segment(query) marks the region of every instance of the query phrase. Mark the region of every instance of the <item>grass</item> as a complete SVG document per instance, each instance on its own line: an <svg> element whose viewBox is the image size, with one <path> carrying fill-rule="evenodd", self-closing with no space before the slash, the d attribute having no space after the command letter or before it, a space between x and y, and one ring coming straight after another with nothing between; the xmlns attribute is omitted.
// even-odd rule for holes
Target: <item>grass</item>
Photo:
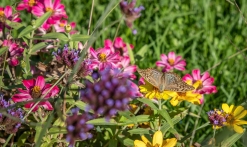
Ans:
<svg viewBox="0 0 247 147"><path fill-rule="evenodd" d="M215 84L218 89L218 93L205 96L205 104L202 110L201 118L199 119L198 126L202 125L208 121L206 112L215 108L220 108L222 103L239 105L245 102L247 97L247 78L246 74L247 68L247 52L238 53L242 50L246 49L247 37L247 25L233 1L211 0L189 0L191 1L183 0L162 1L154 0L142 0L137 2L145 7L141 17L134 22L134 28L138 31L137 35L133 35L130 29L126 28L122 20L119 28L118 33L125 41L134 45L134 55L140 54L135 58L135 62L140 68L154 67L156 61L160 59L160 54L166 54L171 51L174 51L185 58L187 62L187 70L182 74L191 73L192 69L198 68L203 72L210 69L210 73L215 79ZM62 0L66 7L66 10L70 21L75 21L77 25L77 29L83 34L87 34L91 5L91 1L66 0ZM95 29L95 24L105 9L109 1L105 0L96 1L92 20L91 30ZM118 22L111 27L105 30L103 34L97 40L93 47L99 47L103 45L103 41L108 38L113 39L117 30ZM196 118L191 117L182 121L177 128L180 133L186 136L188 132L192 132ZM115 21L119 21L121 17L120 11L117 7L106 19L101 28L102 30ZM213 131L209 126L196 132L194 141L199 142L212 135ZM245 17L247 14L247 1L241 0L238 3L240 9ZM201 106L197 106L192 109L193 113L197 114ZM9 1L1 1L0 5L4 6L13 2ZM227 57L240 53L230 59ZM217 63L222 63L215 67ZM238 145L242 145L239 141ZM141 49L143 51L138 53Z"/></svg>

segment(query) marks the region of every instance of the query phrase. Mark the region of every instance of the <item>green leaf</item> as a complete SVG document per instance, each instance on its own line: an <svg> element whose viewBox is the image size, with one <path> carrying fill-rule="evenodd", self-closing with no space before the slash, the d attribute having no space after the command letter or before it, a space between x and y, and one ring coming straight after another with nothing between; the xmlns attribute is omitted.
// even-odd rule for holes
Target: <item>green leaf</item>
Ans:
<svg viewBox="0 0 247 147"><path fill-rule="evenodd" d="M31 54L36 52L43 48L45 48L48 44L44 42L39 42L41 43L36 44L30 49L29 54Z"/></svg>
<svg viewBox="0 0 247 147"><path fill-rule="evenodd" d="M89 36L87 35L86 35L75 34L71 35L71 40L74 41L84 41L89 39Z"/></svg>
<svg viewBox="0 0 247 147"><path fill-rule="evenodd" d="M137 120L134 114L129 111L119 111L118 113L123 116L130 120L134 123L138 122L137 121Z"/></svg>
<svg viewBox="0 0 247 147"><path fill-rule="evenodd" d="M39 122L35 128L36 134L35 135L34 142L36 143L38 141L42 128L42 124L40 123Z"/></svg>
<svg viewBox="0 0 247 147"><path fill-rule="evenodd" d="M26 28L22 30L18 36L18 38L20 38L30 33L34 30L36 29L34 28L33 27L29 25L30 26L24 27Z"/></svg>
<svg viewBox="0 0 247 147"><path fill-rule="evenodd" d="M148 115L140 115L136 116L136 123L138 123L149 122L150 120L150 116ZM128 124L133 124L133 122L134 121L130 120L126 119L128 120L124 120L124 122L122 122L118 123L119 126L130 125Z"/></svg>
<svg viewBox="0 0 247 147"><path fill-rule="evenodd" d="M114 139L110 139L109 143L109 147L117 147L117 145L118 141Z"/></svg>
<svg viewBox="0 0 247 147"><path fill-rule="evenodd" d="M79 100L80 101L75 101L75 105L81 110L85 111L86 109L87 104ZM87 112L93 113L93 110L91 110Z"/></svg>
<svg viewBox="0 0 247 147"><path fill-rule="evenodd" d="M245 133L235 133L235 134L228 138L226 138L223 142L222 140L221 147L229 147L235 144L236 141L240 139L243 135Z"/></svg>
<svg viewBox="0 0 247 147"><path fill-rule="evenodd" d="M130 46L131 45L127 44L128 53L129 55L131 64L134 64L135 63L133 51Z"/></svg>
<svg viewBox="0 0 247 147"><path fill-rule="evenodd" d="M24 25L20 23L14 22L9 21L11 20L6 20L6 24L11 27L15 29L21 29L19 28L24 27Z"/></svg>
<svg viewBox="0 0 247 147"><path fill-rule="evenodd" d="M138 98L137 100L145 104L146 104L151 107L151 108L155 110L159 110L157 106L150 100L146 98Z"/></svg>
<svg viewBox="0 0 247 147"><path fill-rule="evenodd" d="M52 135L56 134L56 136L60 134L66 134L67 133L67 129L64 127L56 126L52 126L52 129L51 127L48 134L51 135L52 133Z"/></svg>
<svg viewBox="0 0 247 147"><path fill-rule="evenodd" d="M67 41L65 42L69 41L69 39L65 34L61 33L55 33L57 32L53 33L49 33L42 36L42 38L49 39L59 39L63 41Z"/></svg>
<svg viewBox="0 0 247 147"><path fill-rule="evenodd" d="M8 49L8 47L4 47L0 48L0 56L5 53Z"/></svg>
<svg viewBox="0 0 247 147"><path fill-rule="evenodd" d="M144 58L145 53L148 51L148 45L144 45L135 55L135 59L136 58L140 60L143 60Z"/></svg>
<svg viewBox="0 0 247 147"><path fill-rule="evenodd" d="M32 27L37 28L39 27L51 16L52 12L47 12L35 21L35 25Z"/></svg>
<svg viewBox="0 0 247 147"><path fill-rule="evenodd" d="M30 132L28 131L26 131L22 133L21 136L18 137L17 145L20 146L24 146L24 142L25 143L27 139L30 134Z"/></svg>
<svg viewBox="0 0 247 147"><path fill-rule="evenodd" d="M87 124L98 125L117 125L117 122L113 119L107 120L104 118L97 118L99 119L95 119L88 121L87 120Z"/></svg>
<svg viewBox="0 0 247 147"><path fill-rule="evenodd" d="M144 128L136 128L138 129L133 129L128 131L129 133L134 134L150 134L149 130Z"/></svg>
<svg viewBox="0 0 247 147"><path fill-rule="evenodd" d="M167 109L161 109L163 110L158 110L158 112L168 123L173 129L174 125L170 116L166 110Z"/></svg>
<svg viewBox="0 0 247 147"><path fill-rule="evenodd" d="M134 141L128 138L127 138L123 140L123 144L126 146L133 146L134 145Z"/></svg>

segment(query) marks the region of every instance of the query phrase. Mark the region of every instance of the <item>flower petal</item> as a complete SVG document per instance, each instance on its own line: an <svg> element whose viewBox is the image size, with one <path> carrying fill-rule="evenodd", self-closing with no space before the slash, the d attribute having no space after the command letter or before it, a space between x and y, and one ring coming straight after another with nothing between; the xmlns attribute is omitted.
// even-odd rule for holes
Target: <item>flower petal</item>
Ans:
<svg viewBox="0 0 247 147"><path fill-rule="evenodd" d="M135 140L134 143L134 147L147 147L145 143L139 140Z"/></svg>
<svg viewBox="0 0 247 147"><path fill-rule="evenodd" d="M23 85L27 88L26 89L32 90L30 89L34 87L35 79L30 79L28 80L24 80L22 81Z"/></svg>
<svg viewBox="0 0 247 147"><path fill-rule="evenodd" d="M176 145L177 141L177 139L175 138L170 138L172 139L167 139L163 141L163 143L162 147L174 147Z"/></svg>
<svg viewBox="0 0 247 147"><path fill-rule="evenodd" d="M43 76L38 76L36 80L35 86L39 86L41 90L44 88L45 84L45 80Z"/></svg>
<svg viewBox="0 0 247 147"><path fill-rule="evenodd" d="M53 107L49 101L44 101L46 102L40 102L39 105L41 105L45 108L43 109L49 110L53 110Z"/></svg>
<svg viewBox="0 0 247 147"><path fill-rule="evenodd" d="M155 146L157 145L160 146L163 144L163 136L161 131L156 131L153 137L153 142L152 142L154 147Z"/></svg>
<svg viewBox="0 0 247 147"><path fill-rule="evenodd" d="M234 131L238 133L243 133L244 131L242 127L234 124L233 127Z"/></svg>
<svg viewBox="0 0 247 147"><path fill-rule="evenodd" d="M229 108L228 104L224 103L222 105L222 109L227 113L229 113Z"/></svg>
<svg viewBox="0 0 247 147"><path fill-rule="evenodd" d="M13 95L12 100L15 102L19 102L28 101L32 100L32 98L30 94L28 93L20 93Z"/></svg>
<svg viewBox="0 0 247 147"><path fill-rule="evenodd" d="M243 112L245 115L246 111L245 113L244 108L243 106L237 106L236 109L235 109L233 114L234 116L235 117L239 115Z"/></svg>

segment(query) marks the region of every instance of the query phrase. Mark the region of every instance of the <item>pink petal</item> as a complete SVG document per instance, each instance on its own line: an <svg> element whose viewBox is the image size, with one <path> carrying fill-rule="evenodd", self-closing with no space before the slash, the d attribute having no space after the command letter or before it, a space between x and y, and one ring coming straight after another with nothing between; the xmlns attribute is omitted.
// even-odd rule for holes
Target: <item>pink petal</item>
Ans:
<svg viewBox="0 0 247 147"><path fill-rule="evenodd" d="M206 72L202 75L201 80L204 81L211 76L208 74L210 73Z"/></svg>
<svg viewBox="0 0 247 147"><path fill-rule="evenodd" d="M53 107L49 101L44 101L46 102L40 102L39 106L40 105L41 105L45 108L44 109L52 111L50 110L53 110Z"/></svg>
<svg viewBox="0 0 247 147"><path fill-rule="evenodd" d="M115 40L114 45L116 48L123 48L125 43L123 41L121 37L117 37Z"/></svg>
<svg viewBox="0 0 247 147"><path fill-rule="evenodd" d="M17 94L16 94L12 96L12 100L15 102L20 102L33 100L30 94L26 93L19 93Z"/></svg>
<svg viewBox="0 0 247 147"><path fill-rule="evenodd" d="M194 79L195 80L201 80L200 74L200 70L199 69L195 69L192 71L192 75Z"/></svg>
<svg viewBox="0 0 247 147"><path fill-rule="evenodd" d="M36 79L36 81L35 86L39 86L41 90L44 88L45 84L45 80L43 76L38 76Z"/></svg>
<svg viewBox="0 0 247 147"><path fill-rule="evenodd" d="M169 52L168 55L168 59L173 59L171 60L175 61L176 57L175 53L173 52Z"/></svg>
<svg viewBox="0 0 247 147"><path fill-rule="evenodd" d="M6 6L4 10L4 13L7 18L11 17L12 13L12 9L11 6Z"/></svg>
<svg viewBox="0 0 247 147"><path fill-rule="evenodd" d="M28 80L23 80L22 82L25 87L27 88L25 89L30 89L34 87L35 79L30 79Z"/></svg>
<svg viewBox="0 0 247 147"><path fill-rule="evenodd" d="M52 0L44 0L44 3L43 1L45 8L50 8L55 9L53 7Z"/></svg>
<svg viewBox="0 0 247 147"><path fill-rule="evenodd" d="M174 65L175 64L176 64L183 58L181 56L177 56L175 59ZM184 61L183 59L182 61Z"/></svg>
<svg viewBox="0 0 247 147"><path fill-rule="evenodd" d="M166 63L163 61L157 61L156 64L156 66L161 67L167 66L168 63Z"/></svg>
<svg viewBox="0 0 247 147"><path fill-rule="evenodd" d="M144 85L145 83L145 81L143 77L141 77L138 82L139 85Z"/></svg>
<svg viewBox="0 0 247 147"><path fill-rule="evenodd" d="M184 81L188 81L189 80L193 81L192 76L189 74L185 74L187 75L183 76L182 80Z"/></svg>
<svg viewBox="0 0 247 147"><path fill-rule="evenodd" d="M44 8L43 4L38 2L35 7L34 5L32 9L32 14L34 14L36 16L42 16L44 13Z"/></svg>
<svg viewBox="0 0 247 147"><path fill-rule="evenodd" d="M92 57L96 59L98 58L97 55L97 54L93 48L91 48L90 47L89 52L91 56Z"/></svg>
<svg viewBox="0 0 247 147"><path fill-rule="evenodd" d="M214 78L210 78L206 79L204 82L203 80L203 85L206 85L204 86L209 85L210 85L214 82Z"/></svg>
<svg viewBox="0 0 247 147"><path fill-rule="evenodd" d="M168 58L167 57L165 54L161 54L161 60L166 63L167 63Z"/></svg>
<svg viewBox="0 0 247 147"><path fill-rule="evenodd" d="M178 70L182 70L181 71L185 70L184 66L180 66L176 65L173 67Z"/></svg>
<svg viewBox="0 0 247 147"><path fill-rule="evenodd" d="M20 11L26 9L27 5L24 3L19 3L17 7L16 6L16 10Z"/></svg>
<svg viewBox="0 0 247 147"><path fill-rule="evenodd" d="M71 22L70 25L72 28L73 29L76 27L76 23L75 22Z"/></svg>
<svg viewBox="0 0 247 147"><path fill-rule="evenodd" d="M29 109L33 108L31 107L36 103L30 102L32 103L28 103L23 106L28 109ZM32 111L34 112L38 110L38 105L36 105L34 109Z"/></svg>

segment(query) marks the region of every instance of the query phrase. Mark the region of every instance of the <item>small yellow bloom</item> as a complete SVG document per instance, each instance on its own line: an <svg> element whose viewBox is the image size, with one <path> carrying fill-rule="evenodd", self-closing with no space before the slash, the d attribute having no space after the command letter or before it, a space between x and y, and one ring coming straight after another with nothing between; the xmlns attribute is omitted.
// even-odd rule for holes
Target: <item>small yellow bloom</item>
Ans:
<svg viewBox="0 0 247 147"><path fill-rule="evenodd" d="M153 137L152 143L143 135L141 136L142 140L143 141L137 140L135 140L134 143L134 147L174 147L176 145L177 141L177 140L178 139L174 138L163 140L163 136L161 131L156 131Z"/></svg>
<svg viewBox="0 0 247 147"><path fill-rule="evenodd" d="M170 103L174 106L176 106L179 102L183 101L187 101L192 103L195 104L201 104L201 101L199 100L203 99L203 96L202 95L197 93L193 93L192 91L187 91L189 92L177 92L175 96L172 96L172 100L171 98Z"/></svg>
<svg viewBox="0 0 247 147"><path fill-rule="evenodd" d="M155 87L145 80L145 84L144 85L140 85L139 88L141 93L143 93L146 98L153 99L155 98L160 99L164 99L166 100L170 98L170 95L173 95L177 92L167 91L159 92L159 90Z"/></svg>
<svg viewBox="0 0 247 147"><path fill-rule="evenodd" d="M223 105L222 103L222 108L227 115L228 115L226 119L226 123L225 124L230 127L234 129L235 132L239 133L243 133L244 131L244 129L239 125L242 125L247 124L247 121L243 120L241 120L242 118L246 116L247 112L247 110L245 110L243 106L235 106L233 105L229 106L228 104L224 103Z"/></svg>

